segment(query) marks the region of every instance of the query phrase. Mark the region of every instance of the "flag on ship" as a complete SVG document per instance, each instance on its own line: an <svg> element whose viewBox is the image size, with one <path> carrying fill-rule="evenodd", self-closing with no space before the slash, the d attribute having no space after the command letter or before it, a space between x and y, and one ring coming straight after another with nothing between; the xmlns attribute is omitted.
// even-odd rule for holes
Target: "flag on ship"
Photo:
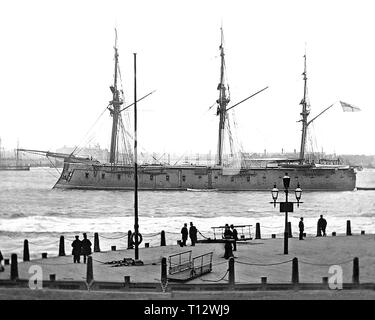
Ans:
<svg viewBox="0 0 375 320"><path fill-rule="evenodd" d="M344 112L356 112L361 111L361 109L350 104L340 101L340 103L342 107Z"/></svg>

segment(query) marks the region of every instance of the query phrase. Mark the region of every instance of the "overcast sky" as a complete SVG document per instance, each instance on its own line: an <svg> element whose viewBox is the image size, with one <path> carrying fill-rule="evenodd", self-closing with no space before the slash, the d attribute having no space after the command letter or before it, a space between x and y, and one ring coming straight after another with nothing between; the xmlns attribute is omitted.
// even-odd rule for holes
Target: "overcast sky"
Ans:
<svg viewBox="0 0 375 320"><path fill-rule="evenodd" d="M218 97L220 25L224 28L227 74L231 90L232 104L269 85L267 90L235 108L238 136L245 151L254 152L299 150L301 126L298 122L303 92L303 53L307 51L308 82L312 116L339 100L354 104L363 110L356 113L342 112L339 103L315 122L314 131L319 150L341 154L375 154L375 116L374 79L375 75L374 8L373 1L287 1L225 1L179 0L135 1L20 1L1 1L0 8L0 135L4 148L15 148L18 138L21 147L45 150L54 150L64 145L71 146L81 143L87 132L106 107L111 97L109 87L113 77L113 57L114 27L118 29L118 43L126 104L133 102L133 52L137 52L138 86L138 97L153 90L158 90L139 104L139 140L142 150L161 152L216 152L218 119L215 114L215 108L208 110ZM89 143L108 147L110 140L110 117L107 111L97 124L98 132Z"/></svg>

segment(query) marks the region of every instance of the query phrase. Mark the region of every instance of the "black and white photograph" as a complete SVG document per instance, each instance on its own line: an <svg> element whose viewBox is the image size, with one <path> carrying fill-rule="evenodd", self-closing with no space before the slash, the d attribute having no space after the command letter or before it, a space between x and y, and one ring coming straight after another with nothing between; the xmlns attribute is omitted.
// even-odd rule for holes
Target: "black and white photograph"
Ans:
<svg viewBox="0 0 375 320"><path fill-rule="evenodd" d="M122 0L64 0L0 1L0 300L135 300L138 316L186 319L203 317L228 318L238 314L241 300L375 300L375 103L374 90L375 62L374 21L375 3L369 0L247 0Z"/></svg>

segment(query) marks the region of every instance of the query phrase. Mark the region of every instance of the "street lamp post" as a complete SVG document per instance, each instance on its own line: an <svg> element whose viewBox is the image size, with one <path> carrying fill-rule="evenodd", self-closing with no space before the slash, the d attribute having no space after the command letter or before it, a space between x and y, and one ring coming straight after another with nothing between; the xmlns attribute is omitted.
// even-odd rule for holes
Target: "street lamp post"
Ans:
<svg viewBox="0 0 375 320"><path fill-rule="evenodd" d="M288 197L290 184L290 178L286 172L283 178L283 183L285 195L285 202L277 202L278 194L279 191L275 183L273 188L271 191L273 201L269 203L273 203L275 208L276 207L276 203L280 204L280 212L284 212L285 213L285 217L284 240L284 254L288 254L288 240L289 236L288 227L288 214L289 212L293 212L293 207L294 203L297 203L298 208L299 206L301 197L302 193L302 189L300 187L299 182L296 189L295 190L295 194L297 202L293 202L288 201Z"/></svg>

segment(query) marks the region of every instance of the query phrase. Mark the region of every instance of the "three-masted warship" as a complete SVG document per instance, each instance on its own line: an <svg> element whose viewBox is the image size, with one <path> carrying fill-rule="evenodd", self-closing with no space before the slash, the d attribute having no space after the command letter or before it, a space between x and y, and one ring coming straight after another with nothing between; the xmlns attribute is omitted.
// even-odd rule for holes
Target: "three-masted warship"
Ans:
<svg viewBox="0 0 375 320"><path fill-rule="evenodd" d="M305 159L306 138L308 126L319 116L331 107L327 108L312 120L307 120L310 112L307 95L306 53L304 57L304 70L303 74L304 86L304 95L301 102L302 108L301 116L302 132L299 157L295 159L275 159L268 161L257 161L255 166L252 161L241 161L241 165L234 170L230 170L223 160L223 147L225 130L228 119L228 111L238 104L230 107L229 88L225 81L225 59L223 39L223 32L221 29L220 60L220 81L218 85L219 97L217 101L217 113L219 123L216 165L194 165L144 164L138 165L138 182L140 190L187 190L226 191L269 190L275 183L279 184L283 175L287 172L291 178L291 188L296 188L298 183L306 190L327 190L334 191L353 190L356 186L356 175L355 168L337 163L315 163ZM113 84L110 88L112 93L112 98L109 108L112 118L112 128L109 158L109 163L101 163L95 160L70 154L65 154L33 150L34 152L51 157L64 158L64 163L62 173L53 188L76 189L111 190L134 190L134 161L126 164L118 162L118 144L119 120L121 116L123 101L122 91L118 87L118 51L116 43L114 49L115 67ZM264 90L263 89L240 102L240 103Z"/></svg>

